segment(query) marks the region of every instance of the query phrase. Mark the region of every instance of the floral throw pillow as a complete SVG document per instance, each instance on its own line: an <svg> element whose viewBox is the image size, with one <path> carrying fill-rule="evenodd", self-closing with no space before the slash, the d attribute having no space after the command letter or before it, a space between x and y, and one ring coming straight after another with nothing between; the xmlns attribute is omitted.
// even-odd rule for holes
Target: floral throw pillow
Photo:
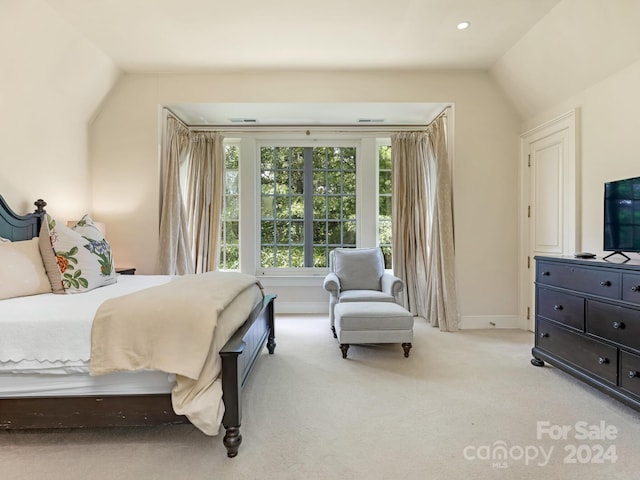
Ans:
<svg viewBox="0 0 640 480"><path fill-rule="evenodd" d="M58 222L47 214L40 231L40 248L46 271L54 293L79 293L87 291L116 282L116 275L110 246L89 215L85 215L72 229Z"/></svg>

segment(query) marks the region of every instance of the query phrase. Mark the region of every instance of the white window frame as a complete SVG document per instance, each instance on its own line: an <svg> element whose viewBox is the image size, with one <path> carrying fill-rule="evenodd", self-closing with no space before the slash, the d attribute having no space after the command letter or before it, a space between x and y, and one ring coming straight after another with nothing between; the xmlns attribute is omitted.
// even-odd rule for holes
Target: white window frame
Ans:
<svg viewBox="0 0 640 480"><path fill-rule="evenodd" d="M356 245L359 246L358 237L358 233L361 227L362 219L358 213L360 210L360 195L362 188L358 181L360 147L359 142L348 140L325 140L311 141L304 139L299 140L276 140L260 141L256 143L256 153L257 159L258 179L260 174L260 152L261 148L266 147L270 148L275 147L328 147L355 148L356 152ZM260 248L261 244L259 232L261 228L260 215L261 210L260 195L258 195L257 214L258 226L257 231L258 237L257 241L258 245L258 251L256 252L258 264L258 274L271 276L276 275L294 275L298 274L307 275L313 275L320 271L324 276L328 272L327 268L306 267L294 268L264 268L260 266Z"/></svg>
<svg viewBox="0 0 640 480"><path fill-rule="evenodd" d="M379 151L380 147L391 147L391 138L386 138L384 139L378 139L376 143L376 208L376 236L377 246L380 246L379 235L380 226L379 209L380 192L379 177L380 173L379 162Z"/></svg>
<svg viewBox="0 0 640 480"><path fill-rule="evenodd" d="M378 144L390 143L390 133L382 132L333 132L310 134L303 133L289 134L274 132L260 133L247 131L226 136L225 142L239 144L240 152L239 170L240 212L239 242L240 246L240 271L261 277L316 277L325 276L328 272L328 268L260 268L260 217L261 213L260 198L260 148L264 146L298 146L302 147L317 146L356 147L356 246L361 247L378 246ZM363 188L370 184L375 188Z"/></svg>
<svg viewBox="0 0 640 480"><path fill-rule="evenodd" d="M225 181L223 199L223 208L221 218L221 234L226 231L225 220L227 194L226 193L226 146L233 146L240 150L240 141L237 139L231 139L229 140L225 139L223 148L225 149L225 170L224 168ZM238 212L240 217L241 208L240 204L242 197L242 191L240 183L238 185ZM241 251L240 220L239 217L238 234L238 244L239 256ZM223 269L221 263L220 270L225 271L241 271L241 262L238 269ZM221 241L220 248L220 253L222 256L222 249L227 245ZM240 176L240 171L238 165L238 176Z"/></svg>

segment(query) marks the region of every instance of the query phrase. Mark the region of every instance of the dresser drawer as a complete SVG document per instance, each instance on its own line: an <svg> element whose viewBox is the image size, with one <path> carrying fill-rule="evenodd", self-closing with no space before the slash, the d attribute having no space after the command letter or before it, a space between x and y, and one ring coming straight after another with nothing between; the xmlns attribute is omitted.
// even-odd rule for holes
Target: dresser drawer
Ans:
<svg viewBox="0 0 640 480"><path fill-rule="evenodd" d="M546 318L583 331L584 329L584 298L544 288L537 287L537 297L536 314Z"/></svg>
<svg viewBox="0 0 640 480"><path fill-rule="evenodd" d="M623 351L620 351L620 358L619 385L624 389L640 397L640 356Z"/></svg>
<svg viewBox="0 0 640 480"><path fill-rule="evenodd" d="M612 384L616 384L618 371L617 362L617 348L607 345L544 320L538 318L536 324L536 346L542 350L565 360Z"/></svg>
<svg viewBox="0 0 640 480"><path fill-rule="evenodd" d="M622 276L622 299L625 301L634 303L640 305L640 274L634 274L624 273Z"/></svg>
<svg viewBox="0 0 640 480"><path fill-rule="evenodd" d="M566 264L557 264L549 262L538 261L536 265L536 280L537 284L554 286L614 299L620 299L621 281L621 274L618 272L572 265Z"/></svg>
<svg viewBox="0 0 640 480"><path fill-rule="evenodd" d="M640 310L591 300L586 300L586 331L591 334L615 343L635 349L640 347Z"/></svg>

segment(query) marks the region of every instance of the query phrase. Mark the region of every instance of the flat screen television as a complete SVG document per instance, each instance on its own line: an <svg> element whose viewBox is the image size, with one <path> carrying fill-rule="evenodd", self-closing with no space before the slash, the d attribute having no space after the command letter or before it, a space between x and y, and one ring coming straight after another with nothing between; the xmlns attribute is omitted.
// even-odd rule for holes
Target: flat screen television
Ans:
<svg viewBox="0 0 640 480"><path fill-rule="evenodd" d="M640 252L640 177L605 182L604 203L604 250L614 252L610 256L617 253L627 257L622 252Z"/></svg>

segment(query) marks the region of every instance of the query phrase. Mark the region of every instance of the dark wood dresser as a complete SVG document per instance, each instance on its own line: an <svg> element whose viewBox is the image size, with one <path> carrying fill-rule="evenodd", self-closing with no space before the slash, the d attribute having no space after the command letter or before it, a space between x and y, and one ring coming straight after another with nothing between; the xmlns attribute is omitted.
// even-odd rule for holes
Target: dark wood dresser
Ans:
<svg viewBox="0 0 640 480"><path fill-rule="evenodd" d="M535 343L531 363L536 366L543 366L545 361L635 408L640 411L640 261L631 261L620 263L598 259L587 260L570 257L536 257Z"/></svg>

